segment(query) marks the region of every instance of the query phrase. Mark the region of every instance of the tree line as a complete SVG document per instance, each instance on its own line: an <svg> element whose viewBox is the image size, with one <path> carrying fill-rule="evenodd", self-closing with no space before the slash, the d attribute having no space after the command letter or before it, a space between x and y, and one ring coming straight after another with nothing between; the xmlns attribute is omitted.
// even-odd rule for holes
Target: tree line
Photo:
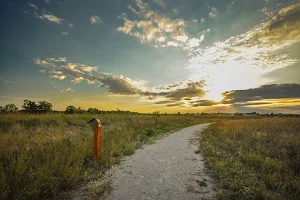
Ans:
<svg viewBox="0 0 300 200"><path fill-rule="evenodd" d="M21 111L15 104L11 103L4 106L0 106L0 112L1 114L12 113L21 112L35 114L40 114L54 112L59 112L53 110L53 105L50 103L46 101L41 101L37 102L25 99L23 103ZM81 107L77 107L70 105L66 107L67 108L63 112L67 114L75 114L86 113L97 114L110 113L131 114L141 114L137 112L126 111L123 111L118 108L118 109L111 111L105 111L94 108L82 109Z"/></svg>

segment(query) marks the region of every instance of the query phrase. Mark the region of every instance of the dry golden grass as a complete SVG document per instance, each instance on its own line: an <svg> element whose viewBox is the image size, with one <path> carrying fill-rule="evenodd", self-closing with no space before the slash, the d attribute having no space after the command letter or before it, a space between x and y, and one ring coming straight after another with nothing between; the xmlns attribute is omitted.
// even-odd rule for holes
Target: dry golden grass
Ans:
<svg viewBox="0 0 300 200"><path fill-rule="evenodd" d="M59 194L63 191L70 189L80 182L93 180L95 171L99 174L112 165L120 161L121 156L133 154L137 148L146 143L151 143L165 132L193 124L210 121L199 117L191 116L165 115L158 116L148 115L119 115L115 114L93 115L88 114L74 115L61 115L57 114L39 115L32 115L12 114L10 115L2 115L0 121L0 199L39 199L60 198ZM98 117L103 122L102 153L101 160L97 162L93 161L93 134L89 126L86 122L94 117Z"/></svg>
<svg viewBox="0 0 300 200"><path fill-rule="evenodd" d="M295 199L300 199L300 118L262 118L260 119L224 120L212 125L201 134L201 147L204 151L207 165L221 185L217 195L218 199L285 199L290 200Z"/></svg>

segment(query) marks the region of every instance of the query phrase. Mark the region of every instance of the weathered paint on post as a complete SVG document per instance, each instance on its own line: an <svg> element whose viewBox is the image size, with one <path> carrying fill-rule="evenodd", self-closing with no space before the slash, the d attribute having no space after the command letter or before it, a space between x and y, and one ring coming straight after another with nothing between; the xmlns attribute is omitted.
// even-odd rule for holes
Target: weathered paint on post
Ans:
<svg viewBox="0 0 300 200"><path fill-rule="evenodd" d="M98 160L100 159L101 151L101 136L102 130L101 121L98 119L95 118L87 122L89 123L91 127L94 132L94 157L97 161Z"/></svg>

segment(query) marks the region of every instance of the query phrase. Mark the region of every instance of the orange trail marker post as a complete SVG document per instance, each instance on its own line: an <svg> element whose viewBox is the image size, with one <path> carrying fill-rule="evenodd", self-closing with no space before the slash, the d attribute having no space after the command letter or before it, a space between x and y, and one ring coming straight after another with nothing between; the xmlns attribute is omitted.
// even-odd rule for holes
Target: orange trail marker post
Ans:
<svg viewBox="0 0 300 200"><path fill-rule="evenodd" d="M89 123L91 127L94 132L94 156L95 160L99 160L100 158L101 148L100 144L101 146L101 134L102 130L101 121L98 119L94 118L87 122L88 123Z"/></svg>

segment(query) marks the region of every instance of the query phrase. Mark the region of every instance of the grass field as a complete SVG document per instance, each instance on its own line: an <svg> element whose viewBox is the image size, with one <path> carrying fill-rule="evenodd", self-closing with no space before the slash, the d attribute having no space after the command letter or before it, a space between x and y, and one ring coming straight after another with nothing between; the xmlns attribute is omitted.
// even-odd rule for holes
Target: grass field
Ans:
<svg viewBox="0 0 300 200"><path fill-rule="evenodd" d="M133 154L135 150L145 143L151 143L165 132L194 124L211 121L206 118L184 115L128 115L106 114L97 116L88 114L70 115L51 114L45 115L33 115L12 114L8 115L1 115L0 124L0 199L45 199L54 198L59 199L62 192L72 188L81 182L87 182L100 177L108 167L120 161L122 156ZM93 161L93 133L86 122L94 117L98 117L103 123L102 152L101 160L97 162Z"/></svg>
<svg viewBox="0 0 300 200"><path fill-rule="evenodd" d="M65 192L77 187L81 183L87 184L100 179L109 167L119 162L123 156L132 154L145 143L152 143L166 132L194 124L208 122L216 122L201 134L201 148L205 156L207 166L219 184L217 195L217 199L300 199L300 118L258 118L254 119L241 117L227 118L214 118L186 115L128 115L108 114L98 115L84 114L70 115L54 114L40 115L11 114L0 117L0 199L61 199ZM95 116L102 120L103 129L101 161L93 161L93 133L89 126L86 122ZM100 195L106 188L92 186L90 192Z"/></svg>
<svg viewBox="0 0 300 200"><path fill-rule="evenodd" d="M300 199L300 118L262 118L260 119L224 120L212 125L201 134L200 147L203 151L205 156L207 166L211 171L216 179L221 184L217 193L217 199L264 199L273 200L277 199L296 200Z"/></svg>

